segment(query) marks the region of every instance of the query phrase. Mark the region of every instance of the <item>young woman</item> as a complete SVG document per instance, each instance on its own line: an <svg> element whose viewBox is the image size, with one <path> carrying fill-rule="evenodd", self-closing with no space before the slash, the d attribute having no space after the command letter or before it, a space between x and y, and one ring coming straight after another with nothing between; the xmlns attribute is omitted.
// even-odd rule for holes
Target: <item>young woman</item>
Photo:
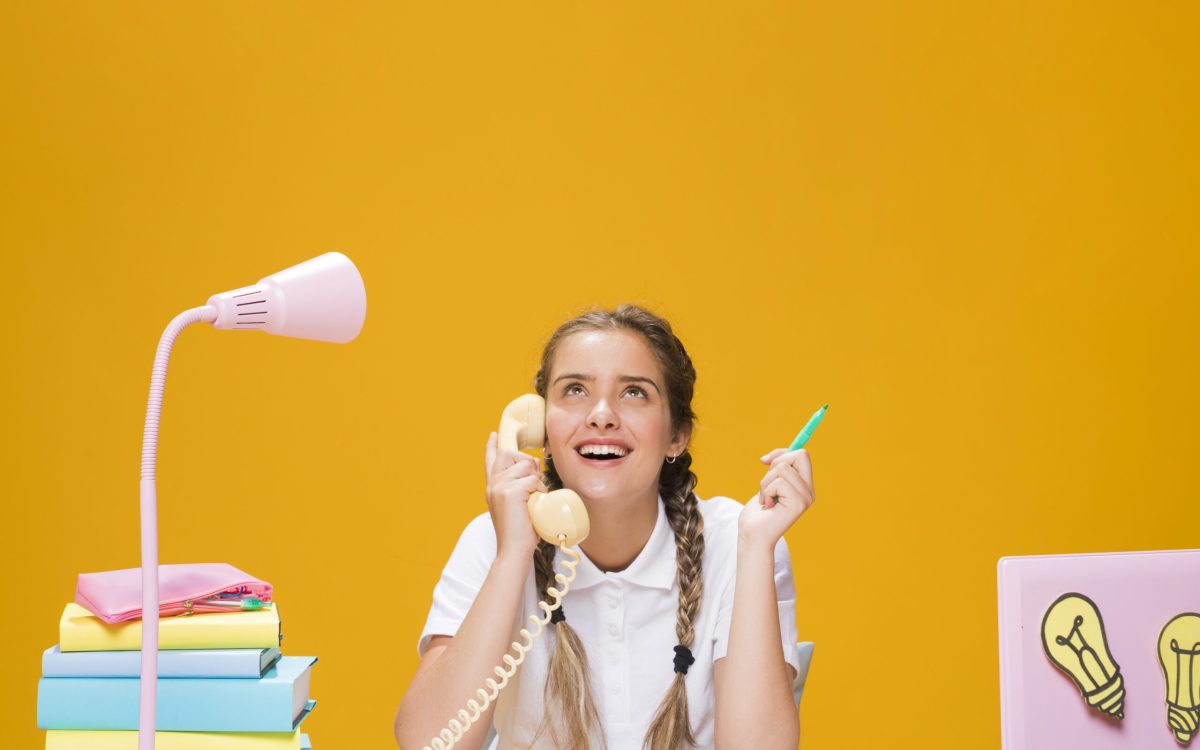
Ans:
<svg viewBox="0 0 1200 750"><path fill-rule="evenodd" d="M791 686L797 670L794 589L784 533L813 501L811 465L805 451L773 450L760 460L769 465L756 496L744 506L728 497L698 501L688 448L695 418L691 405L696 374L687 352L667 322L640 308L628 305L580 316L561 325L545 347L534 385L547 402L545 473L529 455L497 449L495 432L485 448L488 511L467 525L444 570L418 647L422 660L396 715L395 736L404 750L425 748L490 675L542 598L562 555L535 534L524 504L531 492L566 487L578 492L588 509L591 532L578 549L583 555L557 621L537 640L514 678L455 747L480 749L490 722L498 732L492 748L589 748L671 750L686 748L796 748L800 729Z"/></svg>

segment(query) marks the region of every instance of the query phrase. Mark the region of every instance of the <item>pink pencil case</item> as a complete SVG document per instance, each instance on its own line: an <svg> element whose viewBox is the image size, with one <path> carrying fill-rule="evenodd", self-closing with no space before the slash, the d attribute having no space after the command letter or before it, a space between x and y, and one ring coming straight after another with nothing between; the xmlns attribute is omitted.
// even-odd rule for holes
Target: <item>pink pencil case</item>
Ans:
<svg viewBox="0 0 1200 750"><path fill-rule="evenodd" d="M243 599L256 599L263 604L271 600L272 585L225 563L200 563L196 564L167 564L159 566L159 581L160 615L189 614L193 612L221 612L252 608L243 605ZM74 600L109 625L142 618L142 572L139 568L79 574Z"/></svg>

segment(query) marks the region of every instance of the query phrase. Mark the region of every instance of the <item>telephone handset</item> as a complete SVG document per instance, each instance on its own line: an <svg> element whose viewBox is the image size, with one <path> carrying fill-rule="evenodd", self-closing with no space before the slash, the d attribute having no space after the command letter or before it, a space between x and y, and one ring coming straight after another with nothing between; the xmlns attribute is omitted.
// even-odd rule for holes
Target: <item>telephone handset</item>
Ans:
<svg viewBox="0 0 1200 750"><path fill-rule="evenodd" d="M547 493L533 492L527 502L532 525L542 539L559 548L566 558L561 564L568 574L555 573L554 584L546 588L552 602L538 601L542 615L531 614L528 618L533 629L523 628L519 632L523 641L514 641L502 659L506 667L497 665L493 671L499 679L486 678L487 689L476 689L476 698L471 699L423 750L450 750L496 698L523 662L526 654L549 622L553 612L559 608L573 578L581 555L569 548L582 542L588 535L590 528L589 518L581 498L571 490L561 489ZM498 432L498 447L507 450L525 450L543 447L545 440L545 400L536 394L525 394L512 401L503 411Z"/></svg>
<svg viewBox="0 0 1200 750"><path fill-rule="evenodd" d="M574 491L561 489L546 493L535 492L528 498L528 509L534 529L543 540L555 546L575 546L585 539L590 529L589 518L581 499ZM545 441L545 400L536 394L525 394L512 401L503 412L498 433L498 448L514 451L541 448Z"/></svg>

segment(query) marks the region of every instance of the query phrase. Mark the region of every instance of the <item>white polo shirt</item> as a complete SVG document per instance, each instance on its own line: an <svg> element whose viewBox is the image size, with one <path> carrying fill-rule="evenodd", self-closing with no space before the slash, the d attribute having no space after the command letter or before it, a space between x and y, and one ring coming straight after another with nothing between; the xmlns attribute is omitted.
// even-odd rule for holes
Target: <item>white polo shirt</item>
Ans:
<svg viewBox="0 0 1200 750"><path fill-rule="evenodd" d="M609 750L640 750L649 724L672 680L679 589L676 579L676 545L660 499L656 524L646 546L624 571L603 573L577 548L582 557L563 605L566 620L578 634L586 650L593 691ZM695 661L685 677L691 725L699 748L712 748L715 701L712 673L714 661L725 656L733 606L737 544L737 521L743 505L728 497L715 497L698 503L704 520L703 592L691 648ZM456 635L496 556L496 537L489 513L476 517L463 532L435 588L432 605L417 648L422 657L433 635ZM554 750L547 731L534 747L530 745L544 714L543 698L554 628L548 626L497 700L493 721L497 734L492 750L533 747ZM784 659L798 670L795 592L787 545L782 538L776 547L774 571L781 633L780 648ZM513 641L531 613L540 613L532 567L524 587L518 621L510 624Z"/></svg>

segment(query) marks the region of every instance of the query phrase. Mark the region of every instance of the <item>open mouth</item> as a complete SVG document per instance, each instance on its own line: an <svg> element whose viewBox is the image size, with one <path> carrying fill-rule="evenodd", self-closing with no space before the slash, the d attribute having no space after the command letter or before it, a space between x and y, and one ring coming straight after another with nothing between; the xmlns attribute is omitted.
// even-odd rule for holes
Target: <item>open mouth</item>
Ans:
<svg viewBox="0 0 1200 750"><path fill-rule="evenodd" d="M630 454L632 450L622 445L610 444L585 444L576 448L576 453L588 463L595 465L611 465L619 462Z"/></svg>

